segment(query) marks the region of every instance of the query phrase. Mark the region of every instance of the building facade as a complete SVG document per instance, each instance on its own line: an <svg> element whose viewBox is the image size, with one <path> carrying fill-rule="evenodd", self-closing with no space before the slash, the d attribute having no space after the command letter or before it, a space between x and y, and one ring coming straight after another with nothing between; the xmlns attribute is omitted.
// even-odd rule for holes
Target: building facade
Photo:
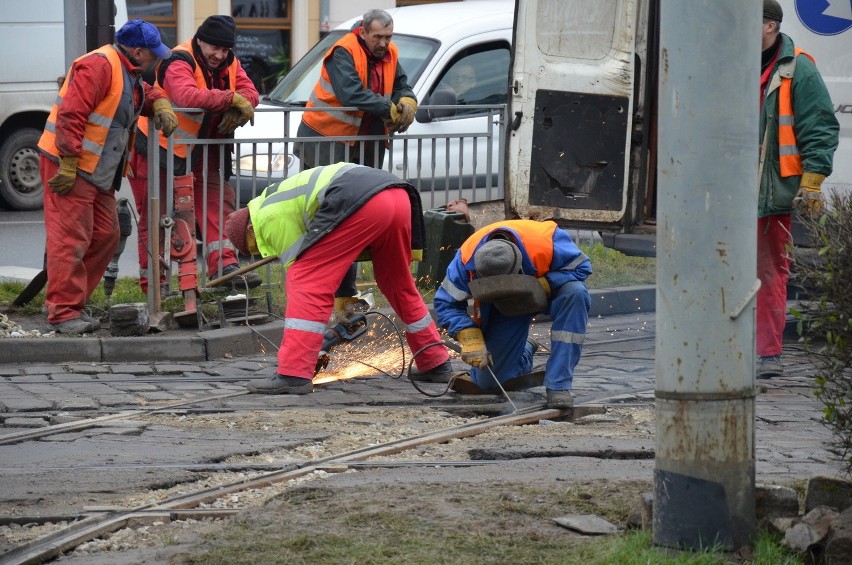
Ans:
<svg viewBox="0 0 852 565"><path fill-rule="evenodd" d="M157 25L166 44L173 46L188 40L208 15L228 14L234 17L237 27L237 43L234 50L249 75L261 93L269 92L283 74L318 41L322 33L372 8L388 9L399 6L432 2L419 0L127 0L128 18L142 18Z"/></svg>

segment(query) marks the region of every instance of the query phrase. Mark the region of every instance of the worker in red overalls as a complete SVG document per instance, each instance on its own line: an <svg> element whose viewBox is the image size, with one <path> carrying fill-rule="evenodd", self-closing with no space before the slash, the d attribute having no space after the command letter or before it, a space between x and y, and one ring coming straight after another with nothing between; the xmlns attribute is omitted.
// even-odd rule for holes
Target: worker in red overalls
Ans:
<svg viewBox="0 0 852 565"><path fill-rule="evenodd" d="M119 244L119 233L115 194L124 175L137 119L141 115L153 116L155 127L168 137L177 126L178 121L168 100L140 78L141 74L172 54L162 42L156 26L139 19L129 21L117 31L115 43L92 51L74 61L48 118L38 146L40 151L40 172L44 187L44 216L46 232L46 266L48 277L45 305L49 322L56 331L66 334L83 334L99 329L99 321L83 312L83 308L100 281Z"/></svg>
<svg viewBox="0 0 852 565"><path fill-rule="evenodd" d="M175 108L202 108L204 112L178 112L179 126L174 135L175 140L212 139L232 139L234 130L253 119L254 109L259 102L259 93L232 50L236 40L235 22L230 16L216 15L207 18L198 29L194 37L175 48L171 58L161 63L157 70L155 86L168 96ZM219 146L211 146L205 159L203 153L206 146L176 143L174 147L174 176L193 173L195 218L199 226L206 226L205 251L207 272L227 275L239 268L237 254L219 228L236 206L236 193L228 180L232 174L231 151L225 147L224 155L225 163L220 163ZM147 291L147 272L149 253L147 248L148 228L147 210L149 194L147 147L148 121L140 118L138 136L131 164L133 175L130 181L140 216L139 237L140 286ZM161 213L165 213L166 201L167 140L161 135L158 141L160 148L160 194ZM258 273L246 274L246 282L251 289L262 282ZM187 170L187 160L191 161L191 170Z"/></svg>

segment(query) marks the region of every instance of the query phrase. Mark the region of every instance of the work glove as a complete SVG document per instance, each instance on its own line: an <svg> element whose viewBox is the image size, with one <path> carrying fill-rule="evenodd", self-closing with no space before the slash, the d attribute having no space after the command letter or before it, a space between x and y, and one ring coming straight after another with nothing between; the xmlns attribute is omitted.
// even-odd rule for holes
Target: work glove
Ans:
<svg viewBox="0 0 852 565"><path fill-rule="evenodd" d="M61 194L66 194L72 187L76 180L79 157L75 156L69 156L65 157L61 157L57 174L48 180L48 184L54 193Z"/></svg>
<svg viewBox="0 0 852 565"><path fill-rule="evenodd" d="M231 102L231 108L239 111L240 115L238 127L250 122L253 126L254 108L250 102L244 97L238 93L234 92Z"/></svg>
<svg viewBox="0 0 852 565"><path fill-rule="evenodd" d="M461 359L466 363L472 366L480 368L484 368L492 364L491 354L487 351L483 334L480 328L476 327L472 327L459 330L456 335L456 340L462 344Z"/></svg>
<svg viewBox="0 0 852 565"><path fill-rule="evenodd" d="M224 114L221 122L217 129L217 132L222 135L231 135L241 124L242 114L238 108L229 108Z"/></svg>
<svg viewBox="0 0 852 565"><path fill-rule="evenodd" d="M805 172L801 178L799 191L793 201L793 207L802 215L811 218L817 217L821 211L824 203L824 198L821 192L821 185L825 179L825 175Z"/></svg>
<svg viewBox="0 0 852 565"><path fill-rule="evenodd" d="M166 138L170 137L178 125L178 119L172 108L170 102L165 98L161 98L153 101L153 107L154 117L153 119L155 128L161 131Z"/></svg>
<svg viewBox="0 0 852 565"><path fill-rule="evenodd" d="M405 132L414 120L417 109L417 103L415 99L410 97L402 97L399 102L398 107L400 114L400 123L397 129L398 132Z"/></svg>
<svg viewBox="0 0 852 565"><path fill-rule="evenodd" d="M395 132L399 129L401 122L402 117L398 107L392 103L390 105L390 112L389 116L384 117L383 121L385 128L391 132Z"/></svg>
<svg viewBox="0 0 852 565"><path fill-rule="evenodd" d="M541 285L544 290L546 296L549 298L551 297L551 288L549 283L546 278L543 276L537 279L538 281Z"/></svg>
<svg viewBox="0 0 852 565"><path fill-rule="evenodd" d="M370 309L369 303L364 299L357 297L335 297L334 302L334 311L331 319L331 323L348 323L349 317L353 314L365 312Z"/></svg>

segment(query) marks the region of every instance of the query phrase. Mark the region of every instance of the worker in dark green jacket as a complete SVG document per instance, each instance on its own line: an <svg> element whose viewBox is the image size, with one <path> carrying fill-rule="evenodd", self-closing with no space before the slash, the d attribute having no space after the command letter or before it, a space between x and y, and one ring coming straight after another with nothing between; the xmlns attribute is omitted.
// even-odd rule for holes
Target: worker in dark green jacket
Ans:
<svg viewBox="0 0 852 565"><path fill-rule="evenodd" d="M757 268L761 286L757 296L756 347L759 362L757 372L758 378L768 378L782 374L781 354L783 333L786 320L786 289L789 276L788 246L791 242L791 214L795 208L804 215L813 217L819 214L823 201L821 186L825 178L832 173L833 156L838 144L839 126L828 91L812 57L795 46L791 37L779 32L784 13L776 0L764 0L760 97L760 183L758 203Z"/></svg>

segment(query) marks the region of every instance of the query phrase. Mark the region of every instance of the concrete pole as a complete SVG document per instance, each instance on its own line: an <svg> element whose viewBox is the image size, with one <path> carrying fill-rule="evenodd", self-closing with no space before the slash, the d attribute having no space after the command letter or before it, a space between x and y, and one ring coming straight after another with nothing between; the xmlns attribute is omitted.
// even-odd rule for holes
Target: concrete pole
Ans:
<svg viewBox="0 0 852 565"><path fill-rule="evenodd" d="M86 10L81 8L81 2L78 0L64 0L63 8L64 24L65 69L69 69L74 60L86 53L86 21L85 23Z"/></svg>
<svg viewBox="0 0 852 565"><path fill-rule="evenodd" d="M660 15L657 291L657 423L653 534L655 545L699 549L717 545L729 550L751 543L755 528L754 361L754 313L756 288L756 226L758 159L758 110L761 15L760 0L661 0Z"/></svg>

